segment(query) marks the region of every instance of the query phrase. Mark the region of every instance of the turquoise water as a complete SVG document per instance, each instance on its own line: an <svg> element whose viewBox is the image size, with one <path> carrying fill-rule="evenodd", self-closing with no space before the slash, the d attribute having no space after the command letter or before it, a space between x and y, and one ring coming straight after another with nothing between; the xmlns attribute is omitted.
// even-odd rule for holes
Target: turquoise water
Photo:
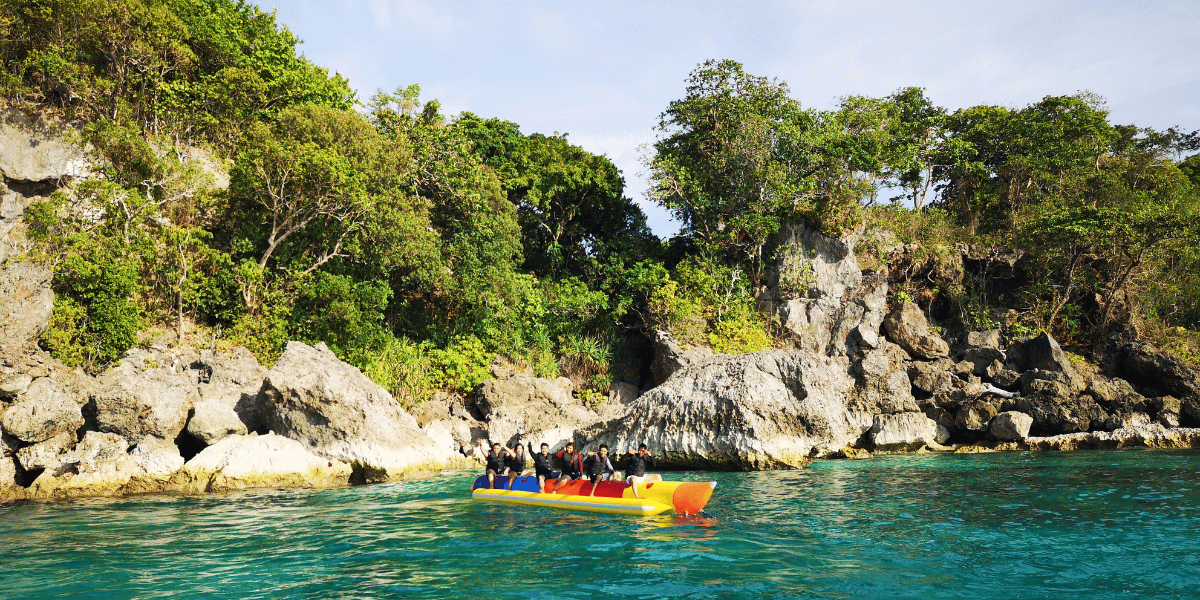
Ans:
<svg viewBox="0 0 1200 600"><path fill-rule="evenodd" d="M640 518L579 514L472 502L467 491L474 472L448 473L429 481L314 492L265 491L206 497L150 497L0 506L0 598L662 598L1194 598L1200 588L1200 452L1103 452L896 456L863 461L826 461L801 471L754 473L682 473L671 478L719 481L706 518Z"/></svg>

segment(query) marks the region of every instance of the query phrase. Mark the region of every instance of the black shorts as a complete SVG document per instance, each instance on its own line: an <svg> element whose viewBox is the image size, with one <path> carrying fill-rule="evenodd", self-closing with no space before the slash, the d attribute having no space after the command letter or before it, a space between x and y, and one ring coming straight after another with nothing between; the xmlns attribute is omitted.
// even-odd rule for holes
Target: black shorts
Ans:
<svg viewBox="0 0 1200 600"><path fill-rule="evenodd" d="M578 472L563 472L562 476L570 477L573 479L582 479L582 473Z"/></svg>

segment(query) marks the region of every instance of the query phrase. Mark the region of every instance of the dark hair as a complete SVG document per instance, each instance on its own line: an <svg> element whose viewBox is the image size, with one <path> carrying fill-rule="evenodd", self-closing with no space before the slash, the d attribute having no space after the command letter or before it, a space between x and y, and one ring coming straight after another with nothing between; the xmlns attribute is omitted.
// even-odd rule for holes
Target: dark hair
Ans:
<svg viewBox="0 0 1200 600"><path fill-rule="evenodd" d="M492 447L494 447L502 445L498 442L493 442Z"/></svg>
<svg viewBox="0 0 1200 600"><path fill-rule="evenodd" d="M647 449L647 445L645 443L641 443L638 448L639 450L643 449Z"/></svg>
<svg viewBox="0 0 1200 600"><path fill-rule="evenodd" d="M605 444L601 444L599 448L607 450L608 448L609 447Z"/></svg>
<svg viewBox="0 0 1200 600"><path fill-rule="evenodd" d="M547 443L542 443L541 446L542 447L544 448L549 447L549 444Z"/></svg>

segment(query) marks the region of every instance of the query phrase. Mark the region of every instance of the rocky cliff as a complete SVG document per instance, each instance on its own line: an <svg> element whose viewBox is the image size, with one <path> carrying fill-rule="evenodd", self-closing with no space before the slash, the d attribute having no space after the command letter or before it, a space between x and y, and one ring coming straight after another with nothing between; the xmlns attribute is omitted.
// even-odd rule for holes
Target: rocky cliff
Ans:
<svg viewBox="0 0 1200 600"><path fill-rule="evenodd" d="M1117 335L1102 366L1068 356L1053 338L1005 339L1000 331L965 331L949 337L914 303L889 298L889 271L862 271L854 251L858 233L836 240L800 226L786 227L774 242L778 261L769 272L759 307L789 332L784 347L745 355L716 355L704 348L683 348L664 331L645 342L654 352L624 370L648 375L614 384L608 401L589 406L577 398L568 379L548 380L498 369L496 377L465 397L441 394L408 412L382 388L320 344L289 343L283 356L268 370L242 347L219 352L162 346L133 349L96 378L64 367L36 345L53 311L52 271L24 260L23 212L28 204L86 172L78 151L48 129L8 115L0 134L0 501L168 491L195 493L265 486L323 487L394 480L436 469L473 464L476 441L548 443L557 448L571 439L589 448L605 442L619 453L646 442L665 468L736 469L796 468L821 457L860 457L879 452L1149 447L1200 447L1200 371L1136 339ZM916 268L911 247L890 247L887 264L911 274ZM962 247L948 270L977 259Z"/></svg>

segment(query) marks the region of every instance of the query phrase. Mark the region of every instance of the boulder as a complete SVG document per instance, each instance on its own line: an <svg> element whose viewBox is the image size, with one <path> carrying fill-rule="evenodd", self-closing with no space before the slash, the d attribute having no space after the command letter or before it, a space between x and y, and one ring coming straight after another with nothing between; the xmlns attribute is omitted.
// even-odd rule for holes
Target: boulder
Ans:
<svg viewBox="0 0 1200 600"><path fill-rule="evenodd" d="M408 473L437 466L449 459L419 427L417 423L388 392L351 365L341 361L322 343L312 346L293 341L289 342L284 353L268 373L264 390L267 396L264 409L265 427L283 436L299 441L317 455L351 464L355 470L356 482L375 482L395 480Z"/></svg>
<svg viewBox="0 0 1200 600"><path fill-rule="evenodd" d="M1005 369L997 371L990 376L992 383L999 387L1009 391L1015 391L1021 388L1021 374L1015 371Z"/></svg>
<svg viewBox="0 0 1200 600"><path fill-rule="evenodd" d="M572 383L566 378L550 380L517 373L511 377L483 382L474 397L475 405L486 422L489 440L510 446L520 439L533 442L535 447L545 442L556 448L573 439L573 432L598 423L601 417L572 396Z"/></svg>
<svg viewBox="0 0 1200 600"><path fill-rule="evenodd" d="M966 340L967 346L971 348L980 348L1000 350L1001 335L999 329L994 329L982 332L976 331L968 332Z"/></svg>
<svg viewBox="0 0 1200 600"><path fill-rule="evenodd" d="M91 496L111 496L126 493L131 480L145 473L142 469L128 454L129 443L118 434L89 431L75 448L61 456L62 466L55 471L47 470L37 477L30 486L29 497L41 499L61 499Z"/></svg>
<svg viewBox="0 0 1200 600"><path fill-rule="evenodd" d="M849 410L874 414L889 414L920 411L912 394L912 385L907 374L902 365L893 363L887 351L883 348L876 348L868 351L861 361L856 362L853 367L856 385L848 405ZM880 340L881 344L891 344L885 340Z"/></svg>
<svg viewBox="0 0 1200 600"><path fill-rule="evenodd" d="M682 348L670 333L658 329L654 334L653 340L654 356L651 369L655 385L660 385L676 372L682 368L693 363L704 360L712 356L711 348L703 347Z"/></svg>
<svg viewBox="0 0 1200 600"><path fill-rule="evenodd" d="M28 117L18 110L6 109L0 111L0 173L6 179L30 182L51 181L56 182L85 174L89 163L83 150L71 141L68 133L60 127Z"/></svg>
<svg viewBox="0 0 1200 600"><path fill-rule="evenodd" d="M17 468L14 458L0 452L0 502L4 502L19 499L25 497L25 491L23 487L17 483Z"/></svg>
<svg viewBox="0 0 1200 600"><path fill-rule="evenodd" d="M168 366L157 366L141 371L129 362L123 362L117 367L109 370L98 379L99 388L93 393L98 431L117 434L132 442L149 435L168 440L175 440L183 430L197 398L196 385L187 372L177 372Z"/></svg>
<svg viewBox="0 0 1200 600"><path fill-rule="evenodd" d="M57 378L43 377L34 381L16 403L6 409L0 419L5 432L25 442L36 443L64 433L73 433L84 425L84 421L79 401L60 386Z"/></svg>
<svg viewBox="0 0 1200 600"><path fill-rule="evenodd" d="M912 451L930 444L937 444L938 432L938 423L918 411L896 414L875 416L869 434L876 451Z"/></svg>
<svg viewBox="0 0 1200 600"><path fill-rule="evenodd" d="M62 466L62 458L75 443L76 439L73 432L63 432L48 439L20 449L16 454L17 459L23 469L30 471L42 469L49 470L55 470Z"/></svg>
<svg viewBox="0 0 1200 600"><path fill-rule="evenodd" d="M987 375L988 371L993 365L993 363L1000 363L1000 369L993 369L994 373L1003 369L1003 361L1005 357L1004 353L997 349L989 348L969 348L964 353L963 359L972 365L972 373L975 375Z"/></svg>
<svg viewBox="0 0 1200 600"><path fill-rule="evenodd" d="M47 329L53 309L54 295L50 287L52 273L45 268L24 262L7 262L0 265L0 355L19 352L35 347L38 339Z"/></svg>
<svg viewBox="0 0 1200 600"><path fill-rule="evenodd" d="M1040 433L1071 433L1087 431L1092 427L1092 423L1102 424L1108 415L1097 405L1092 397L1087 395L1062 397L1035 394L1017 399L1018 410L1031 416L1034 420L1032 429Z"/></svg>
<svg viewBox="0 0 1200 600"><path fill-rule="evenodd" d="M164 478L179 470L184 464L184 460L178 448L173 442L153 436L147 435L141 439L130 453L130 457L141 469L145 475Z"/></svg>
<svg viewBox="0 0 1200 600"><path fill-rule="evenodd" d="M1021 342L1010 344L1007 354L1007 363L1010 369L1021 372L1032 370L1037 370L1063 374L1066 381L1073 391L1082 390L1085 386L1085 382L1058 343L1051 337L1044 332L1038 336Z"/></svg>
<svg viewBox="0 0 1200 600"><path fill-rule="evenodd" d="M1033 421L1032 417L1024 413L1016 411L1007 411L998 414L990 421L989 431L993 437L1001 441L1019 441L1028 437Z"/></svg>
<svg viewBox="0 0 1200 600"><path fill-rule="evenodd" d="M908 366L908 374L914 388L918 389L928 394L935 394L940 392L947 391L953 387L955 379L950 370L954 365L948 358L932 362L914 361Z"/></svg>
<svg viewBox="0 0 1200 600"><path fill-rule="evenodd" d="M949 346L940 336L929 330L928 323L920 308L912 302L904 301L894 308L882 322L890 339L902 347L914 358L935 359L949 356Z"/></svg>
<svg viewBox="0 0 1200 600"><path fill-rule="evenodd" d="M341 487L349 484L353 471L351 466L343 462L316 455L300 442L274 434L260 435L230 435L203 450L189 461L172 477L171 487L180 491L211 492L262 487L317 488Z"/></svg>
<svg viewBox="0 0 1200 600"><path fill-rule="evenodd" d="M263 400L260 393L268 372L248 349L238 346L227 353L216 353L204 349L191 367L196 370L201 400L208 404L204 409L211 424L206 432L192 434L200 439L210 439L214 441L228 433L265 432L263 425ZM236 419L242 423L240 429L229 417L228 411L234 411Z"/></svg>
<svg viewBox="0 0 1200 600"><path fill-rule="evenodd" d="M1118 375L1137 385L1182 399L1200 401L1200 369L1195 368L1171 354L1161 351L1149 344L1139 343L1126 346L1120 352Z"/></svg>
<svg viewBox="0 0 1200 600"><path fill-rule="evenodd" d="M988 425L999 413L995 405L984 400L974 399L963 403L959 408L955 417L955 426L958 430L970 432L983 432L988 430Z"/></svg>
<svg viewBox="0 0 1200 600"><path fill-rule="evenodd" d="M847 359L773 350L722 357L685 367L666 383L637 398L623 415L579 432L588 447L606 443L618 453L646 442L662 468L691 468L725 470L750 470L800 467L810 462L809 454L819 447L838 448L852 443L871 427L871 416L847 411L846 398L855 381L848 375Z"/></svg>

